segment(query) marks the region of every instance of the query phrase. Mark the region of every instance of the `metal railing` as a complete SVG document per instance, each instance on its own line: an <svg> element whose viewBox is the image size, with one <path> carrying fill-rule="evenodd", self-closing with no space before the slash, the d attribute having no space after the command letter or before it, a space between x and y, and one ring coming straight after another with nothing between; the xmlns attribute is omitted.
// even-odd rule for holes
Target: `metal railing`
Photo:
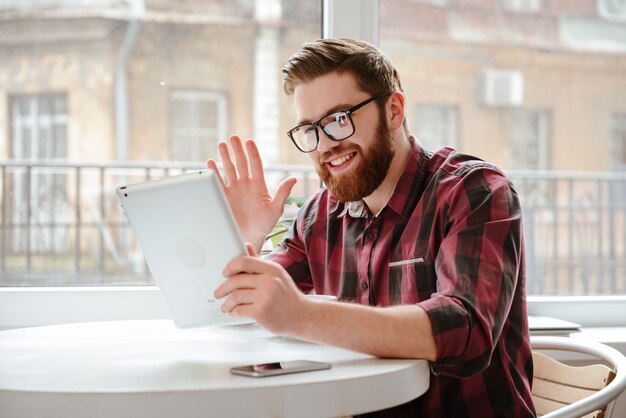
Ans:
<svg viewBox="0 0 626 418"><path fill-rule="evenodd" d="M518 172L509 173L522 199L527 253L528 294L581 295L599 295L626 294L626 173L562 172Z"/></svg>
<svg viewBox="0 0 626 418"><path fill-rule="evenodd" d="M152 283L139 247L120 209L114 191L117 186L204 168L201 164L154 162L104 163L36 162L11 160L0 164L0 286L23 286L132 285ZM522 200L527 253L528 294L582 295L626 293L626 173L580 173L517 171L508 173L515 184ZM276 185L288 175L299 178L294 194L308 197L319 185L318 177L310 166L266 166L268 184Z"/></svg>

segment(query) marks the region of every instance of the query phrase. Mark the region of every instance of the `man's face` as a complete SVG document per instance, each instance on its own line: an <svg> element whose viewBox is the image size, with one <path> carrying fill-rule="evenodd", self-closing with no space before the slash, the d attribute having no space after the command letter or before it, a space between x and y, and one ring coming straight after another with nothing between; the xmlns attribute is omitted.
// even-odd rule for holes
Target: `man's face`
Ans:
<svg viewBox="0 0 626 418"><path fill-rule="evenodd" d="M317 149L309 154L320 177L334 196L343 202L358 201L372 194L384 180L395 153L394 140L388 126L384 112L380 111L377 103L373 102L356 111L352 116L356 132L350 137L342 141L333 141L319 128L319 144ZM313 122L330 113L347 109L369 98L369 94L360 90L351 74L331 73L295 87L294 100L298 123Z"/></svg>

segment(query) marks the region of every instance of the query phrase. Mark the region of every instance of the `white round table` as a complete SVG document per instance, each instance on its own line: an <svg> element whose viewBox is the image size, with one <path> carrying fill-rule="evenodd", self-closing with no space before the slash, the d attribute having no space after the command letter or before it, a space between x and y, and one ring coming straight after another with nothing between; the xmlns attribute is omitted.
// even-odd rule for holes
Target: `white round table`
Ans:
<svg viewBox="0 0 626 418"><path fill-rule="evenodd" d="M426 361L381 359L333 347L288 339L271 334L257 324L182 330L177 329L170 320L144 320L83 323L0 331L0 417L177 417L316 417L350 415L383 409L410 401L424 393L429 387L429 368ZM232 375L228 370L233 366L298 359L332 362L332 369L262 378Z"/></svg>

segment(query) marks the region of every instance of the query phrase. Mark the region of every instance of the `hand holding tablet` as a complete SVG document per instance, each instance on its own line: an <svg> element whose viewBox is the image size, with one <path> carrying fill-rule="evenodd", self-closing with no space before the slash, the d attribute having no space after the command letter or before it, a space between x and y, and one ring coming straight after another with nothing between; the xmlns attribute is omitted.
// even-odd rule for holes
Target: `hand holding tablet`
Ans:
<svg viewBox="0 0 626 418"><path fill-rule="evenodd" d="M222 300L215 300L213 292L224 280L222 273L227 262L239 255L246 254L246 249L220 185L212 169L186 174L173 176L132 185L117 187L116 193L143 251L147 264L176 325L181 328L228 324L250 323L255 321L249 318L234 318L220 311Z"/></svg>

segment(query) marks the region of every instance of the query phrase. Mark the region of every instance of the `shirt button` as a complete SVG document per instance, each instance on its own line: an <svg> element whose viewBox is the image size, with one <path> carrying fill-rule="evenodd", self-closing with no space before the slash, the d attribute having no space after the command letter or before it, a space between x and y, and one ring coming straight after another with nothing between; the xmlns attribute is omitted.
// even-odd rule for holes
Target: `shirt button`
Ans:
<svg viewBox="0 0 626 418"><path fill-rule="evenodd" d="M368 283L366 281L362 281L361 284L362 289L365 290L368 288Z"/></svg>
<svg viewBox="0 0 626 418"><path fill-rule="evenodd" d="M374 236L374 234L370 231L366 233L366 238L371 240Z"/></svg>

